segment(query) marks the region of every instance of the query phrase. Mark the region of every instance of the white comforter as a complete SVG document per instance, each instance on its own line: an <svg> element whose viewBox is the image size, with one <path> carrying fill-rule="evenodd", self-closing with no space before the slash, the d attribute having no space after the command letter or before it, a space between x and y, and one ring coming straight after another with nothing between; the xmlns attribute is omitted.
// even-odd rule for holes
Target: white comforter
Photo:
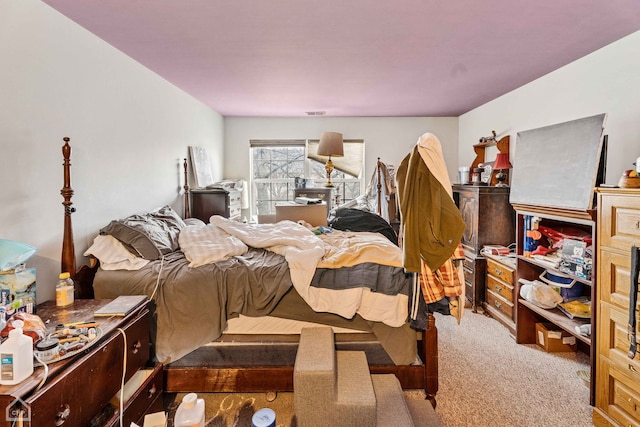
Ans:
<svg viewBox="0 0 640 427"><path fill-rule="evenodd" d="M400 294L392 296L374 292L367 288L336 290L310 286L316 267L333 268L367 262L372 262L401 267L401 250L377 233L349 233L339 236L342 232L333 232L322 239L303 226L291 221L283 221L273 224L248 224L230 220L220 216L214 216L210 218L211 226L190 226L183 229L179 237L180 246L192 267L214 262L244 253L248 246L267 249L284 256L288 263L293 285L301 296L314 311L334 313L350 319L357 313L367 320L384 322L390 326L399 327L406 321L408 313L408 296ZM369 244L364 243L363 238L368 239ZM352 241L353 245L344 243Z"/></svg>

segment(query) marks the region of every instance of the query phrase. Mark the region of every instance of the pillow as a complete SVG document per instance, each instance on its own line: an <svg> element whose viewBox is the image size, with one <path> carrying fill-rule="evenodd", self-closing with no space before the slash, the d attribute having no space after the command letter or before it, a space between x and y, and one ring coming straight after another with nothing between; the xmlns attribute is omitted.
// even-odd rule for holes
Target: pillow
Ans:
<svg viewBox="0 0 640 427"><path fill-rule="evenodd" d="M150 261L136 256L132 253L117 239L110 235L98 235L94 240L93 244L84 252L83 256L93 256L99 260L101 268L105 270L138 270L147 265Z"/></svg>
<svg viewBox="0 0 640 427"><path fill-rule="evenodd" d="M207 224L206 223L198 218L188 218L183 220L186 226L204 226Z"/></svg>
<svg viewBox="0 0 640 427"><path fill-rule="evenodd" d="M189 267L196 267L221 261L237 255L242 255L248 250L248 246L239 239L229 234L225 231L216 226L210 225L198 226L186 226L181 232L179 237L180 247L188 261L190 261Z"/></svg>
<svg viewBox="0 0 640 427"><path fill-rule="evenodd" d="M128 247L134 253L147 260L155 260L160 258L165 254L175 251L179 248L178 237L181 228L185 227L184 221L167 205L153 212L133 215L121 220L113 221L99 231L101 235L111 235Z"/></svg>
<svg viewBox="0 0 640 427"><path fill-rule="evenodd" d="M27 261L35 252L36 248L20 242L4 239L0 239L0 271L7 271L11 270Z"/></svg>

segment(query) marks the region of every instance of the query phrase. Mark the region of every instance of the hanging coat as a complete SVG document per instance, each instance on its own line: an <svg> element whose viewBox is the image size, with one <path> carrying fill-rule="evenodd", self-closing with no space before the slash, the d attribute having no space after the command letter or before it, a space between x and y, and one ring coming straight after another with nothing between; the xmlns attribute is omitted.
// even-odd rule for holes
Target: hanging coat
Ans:
<svg viewBox="0 0 640 427"><path fill-rule="evenodd" d="M421 259L434 271L449 259L456 249L466 227L461 215L450 194L450 190L447 190L430 170L422 157L417 144L403 160L397 170L396 175L397 190L403 227L402 233L403 265L407 272L421 272Z"/></svg>

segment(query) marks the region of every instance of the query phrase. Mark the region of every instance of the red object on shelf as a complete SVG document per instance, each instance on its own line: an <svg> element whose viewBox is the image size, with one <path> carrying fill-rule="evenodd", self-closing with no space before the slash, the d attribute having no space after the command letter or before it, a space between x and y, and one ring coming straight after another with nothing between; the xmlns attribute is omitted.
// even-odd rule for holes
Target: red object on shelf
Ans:
<svg viewBox="0 0 640 427"><path fill-rule="evenodd" d="M592 243L592 235L578 228L572 227L561 227L557 229L553 229L543 225L539 225L538 230L551 241L553 248L561 248L565 239L577 240L586 242L589 247Z"/></svg>

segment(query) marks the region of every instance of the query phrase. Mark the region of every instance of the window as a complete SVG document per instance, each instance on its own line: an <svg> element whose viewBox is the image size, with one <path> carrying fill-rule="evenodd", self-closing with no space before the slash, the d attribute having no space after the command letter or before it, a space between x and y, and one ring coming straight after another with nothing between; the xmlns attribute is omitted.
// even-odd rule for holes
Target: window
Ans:
<svg viewBox="0 0 640 427"><path fill-rule="evenodd" d="M293 200L296 176L314 180L315 187L323 186L327 182L324 164L326 157L317 155L318 140L251 140L251 151L252 185L255 190L254 195L254 207L253 214L264 215L274 214L276 202ZM360 195L363 190L363 183L360 176L363 169L364 157L364 142L360 140L344 140L345 157L332 159L335 169L331 176L335 187L335 193L342 204Z"/></svg>

